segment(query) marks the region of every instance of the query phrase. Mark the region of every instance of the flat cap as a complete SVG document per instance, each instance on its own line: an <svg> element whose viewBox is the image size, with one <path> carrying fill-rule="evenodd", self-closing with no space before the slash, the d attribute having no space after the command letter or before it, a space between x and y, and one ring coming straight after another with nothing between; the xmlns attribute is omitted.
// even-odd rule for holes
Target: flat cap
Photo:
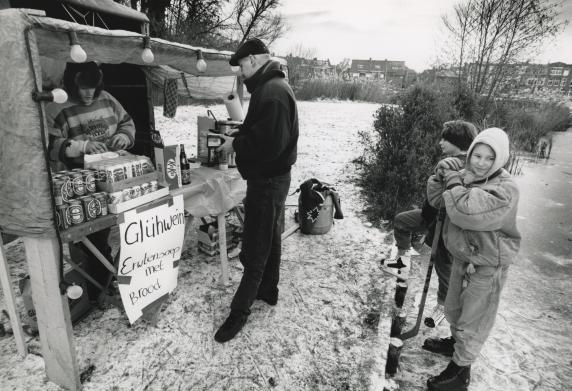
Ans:
<svg viewBox="0 0 572 391"><path fill-rule="evenodd" d="M250 55L261 54L268 54L269 52L267 47L260 39L256 38L252 38L244 42L231 57L229 62L231 66L239 66L238 61L241 59Z"/></svg>

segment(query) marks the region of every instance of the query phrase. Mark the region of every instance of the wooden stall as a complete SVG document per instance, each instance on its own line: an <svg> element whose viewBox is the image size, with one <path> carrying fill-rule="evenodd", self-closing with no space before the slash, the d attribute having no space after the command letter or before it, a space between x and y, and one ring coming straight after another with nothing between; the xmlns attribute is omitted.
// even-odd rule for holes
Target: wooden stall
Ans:
<svg viewBox="0 0 572 391"><path fill-rule="evenodd" d="M4 95L0 102L0 137L2 141L0 149L0 232L22 237L27 257L42 349L48 379L67 389L76 390L81 389L67 298L61 293L59 268L62 261L62 243L80 238L90 232L116 223L115 217L99 220L99 226L86 225L82 232L62 233L57 228L54 196L47 151L46 101L37 99L39 93L48 92L59 84L52 76L61 73L66 62L70 62L70 44L73 36L87 54L87 61L95 61L102 64L106 89L114 95L132 117L136 127L136 141L132 153L153 157L151 132L155 128L150 88L152 78L165 74L164 69L174 70L175 77L180 77L181 73L198 77L234 77L228 61L232 53L180 44L146 36L148 18L144 15L110 1L67 0L63 1L0 1L0 60L3 70L0 74L0 86ZM60 19L57 12L62 5L85 7L100 19L109 21L109 25L88 25ZM12 296L10 276L4 255L0 253L0 273L5 296L9 301ZM240 196L240 176L228 174L219 180L236 191L234 200ZM23 355L26 351L16 314L11 314L18 349ZM185 202L193 202L193 195L200 191L196 185L177 190L185 197ZM147 41L154 55L154 61L150 63L143 62L142 53ZM209 66L205 72L199 72L196 66L199 50ZM6 4L30 8L39 5L40 11L27 9L7 8ZM220 218L226 210L218 210L214 212ZM223 283L226 272L224 263L222 267ZM111 8L101 6L105 2L113 4ZM230 201L224 208L231 208L234 202Z"/></svg>

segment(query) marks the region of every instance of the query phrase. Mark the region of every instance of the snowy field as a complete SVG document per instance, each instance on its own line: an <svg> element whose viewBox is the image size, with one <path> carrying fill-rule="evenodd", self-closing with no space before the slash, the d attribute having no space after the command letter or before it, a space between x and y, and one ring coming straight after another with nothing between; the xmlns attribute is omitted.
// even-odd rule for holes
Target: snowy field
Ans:
<svg viewBox="0 0 572 391"><path fill-rule="evenodd" d="M365 206L352 180L356 171L351 161L362 151L357 136L358 131L371 129L376 103L326 102L299 102L300 132L298 161L293 170L291 193L305 180L314 177L333 184L340 194L345 219L337 220L329 234L318 236L292 235L284 243L279 302L274 308L256 300L246 326L233 341L220 345L213 340L214 333L227 316L230 302L241 276L241 265L236 259L230 260L232 285L224 289L218 286L219 268L218 260L197 252L195 234L188 238L180 265L178 288L163 309L156 327L140 321L130 327L125 315L113 306L96 310L73 328L78 361L85 390L381 390L385 382L383 378L395 281L379 271L377 261L390 247L392 236L371 226L361 212ZM565 390L572 382L570 371L570 339L560 335L538 339L539 326L548 327L538 313L530 314L501 301L501 316L473 372L472 391ZM46 381L39 339L27 337L30 355L23 360L18 359L13 338L0 338L0 390L60 390L57 386ZM423 390L427 376L440 372L448 361L419 349L424 337L448 334L444 323L436 330L421 328L421 336L407 343L402 356L402 371L385 385L388 389ZM170 140L185 143L187 152L196 150L196 117L206 114L206 106L178 107L176 119L163 118L161 108L156 109L156 127ZM26 272L21 240L6 246L13 282ZM410 310L409 322L413 321L414 303L425 273L426 256L417 258L407 304ZM510 277L507 289L516 290L524 298L543 289L536 284L527 292ZM297 194L287 199L287 226L294 224ZM209 107L219 119L226 116L225 107L221 105ZM431 290L427 307L434 306L435 292ZM545 350L540 356L532 349L538 345ZM507 323L516 320L520 323L518 329ZM519 300L513 291L509 300ZM19 310L23 313L23 304L19 298ZM0 309L5 306L0 295Z"/></svg>

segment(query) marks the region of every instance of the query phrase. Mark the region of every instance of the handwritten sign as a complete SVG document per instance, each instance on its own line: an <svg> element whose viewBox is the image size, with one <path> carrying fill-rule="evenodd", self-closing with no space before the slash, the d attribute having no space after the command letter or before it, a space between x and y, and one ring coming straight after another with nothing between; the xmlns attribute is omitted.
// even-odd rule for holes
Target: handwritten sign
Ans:
<svg viewBox="0 0 572 391"><path fill-rule="evenodd" d="M148 209L144 207L127 211L123 215L123 221L119 225L121 238L120 243L120 257L117 280L123 304L131 325L139 318L147 313L155 312L177 285L178 265L181 254L185 229L184 205L182 195L167 199L165 203Z"/></svg>

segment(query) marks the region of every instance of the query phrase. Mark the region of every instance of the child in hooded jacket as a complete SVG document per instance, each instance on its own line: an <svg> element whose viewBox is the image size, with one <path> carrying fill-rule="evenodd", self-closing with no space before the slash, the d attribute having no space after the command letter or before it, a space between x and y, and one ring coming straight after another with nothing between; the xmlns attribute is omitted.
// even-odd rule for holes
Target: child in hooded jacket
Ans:
<svg viewBox="0 0 572 391"><path fill-rule="evenodd" d="M438 174L447 188L442 194L447 214L443 232L445 245L453 259L448 291L445 303L445 311L452 333L451 337L434 341L434 351L452 357L452 361L442 373L427 380L429 390L467 390L470 380L470 370L491 330L497 313L501 292L505 284L509 266L516 258L520 245L520 236L516 224L519 191L510 174L503 168L509 159L509 139L505 132L498 128L488 128L478 134L469 148L465 170L458 171L450 170L445 167L438 167Z"/></svg>

